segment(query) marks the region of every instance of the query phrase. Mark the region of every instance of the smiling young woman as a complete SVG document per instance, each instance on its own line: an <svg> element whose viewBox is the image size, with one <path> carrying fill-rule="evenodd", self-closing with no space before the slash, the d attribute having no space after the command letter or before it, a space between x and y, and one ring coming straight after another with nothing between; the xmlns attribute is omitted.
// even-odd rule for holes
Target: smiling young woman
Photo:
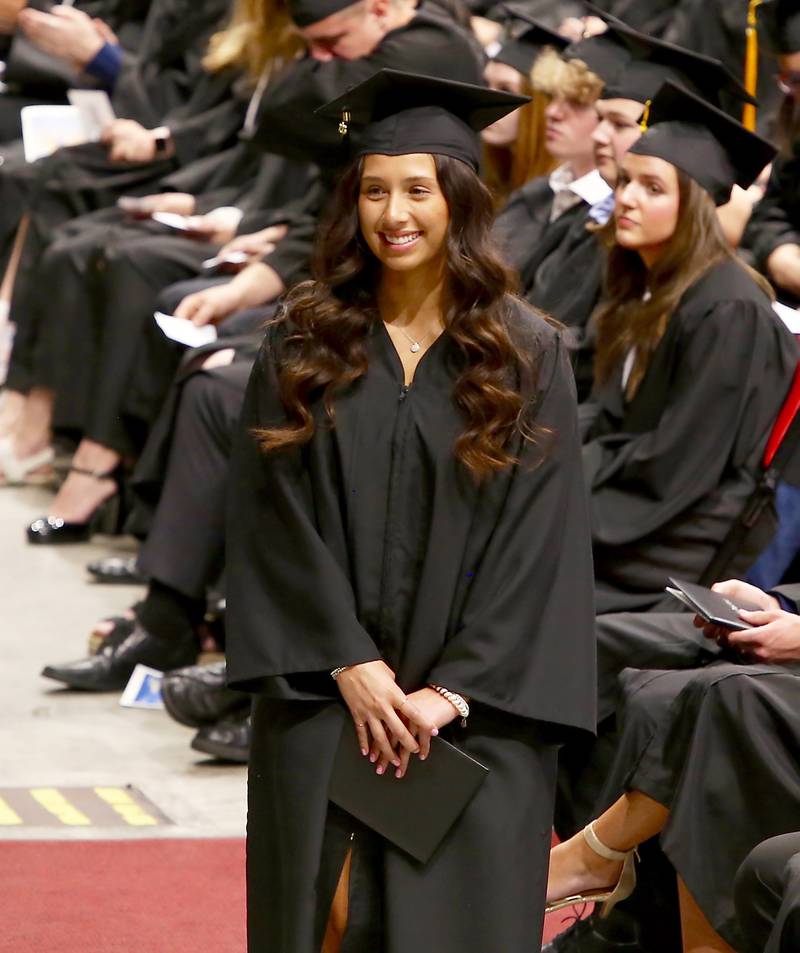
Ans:
<svg viewBox="0 0 800 953"><path fill-rule="evenodd" d="M540 942L555 779L556 743L592 725L594 680L590 556L571 370L557 331L511 295L512 279L491 245L492 198L477 176L480 128L520 101L486 89L385 71L330 106L332 121L369 117L355 160L341 177L318 241L314 280L294 289L268 333L248 390L234 470L228 561L228 670L231 683L256 693L249 785L248 912L250 950L274 953L404 953L413 948L448 953L523 950ZM349 718L367 770L388 775L383 783L402 785L411 759L436 758L430 739L438 733L487 766L490 774L427 863L417 862L327 799L334 754Z"/></svg>

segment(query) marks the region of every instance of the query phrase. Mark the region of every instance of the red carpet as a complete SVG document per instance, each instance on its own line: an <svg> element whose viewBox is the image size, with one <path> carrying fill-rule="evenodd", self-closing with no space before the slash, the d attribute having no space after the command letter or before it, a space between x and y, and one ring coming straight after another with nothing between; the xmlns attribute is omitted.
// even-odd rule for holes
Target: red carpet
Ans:
<svg viewBox="0 0 800 953"><path fill-rule="evenodd" d="M200 840L64 841L5 842L0 847L0 911L0 953L245 953L244 846L243 840ZM576 911L568 909L545 917L545 942L571 924Z"/></svg>
<svg viewBox="0 0 800 953"><path fill-rule="evenodd" d="M49 841L4 842L0 847L0 952L5 953L245 953L244 840L203 840L162 840L53 842Z"/></svg>

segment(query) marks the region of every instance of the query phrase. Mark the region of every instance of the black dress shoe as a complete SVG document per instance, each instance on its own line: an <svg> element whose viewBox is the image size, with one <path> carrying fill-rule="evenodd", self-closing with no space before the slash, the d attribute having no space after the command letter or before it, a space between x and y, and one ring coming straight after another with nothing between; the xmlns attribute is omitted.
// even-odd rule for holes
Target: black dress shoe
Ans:
<svg viewBox="0 0 800 953"><path fill-rule="evenodd" d="M197 733L190 745L193 749L212 756L218 759L238 763L247 763L249 755L251 732L251 720L249 715L243 719L221 721L216 725L203 728Z"/></svg>
<svg viewBox="0 0 800 953"><path fill-rule="evenodd" d="M577 920L564 932L542 947L542 953L648 953L640 944L638 924L622 910L615 910L606 918L601 918L596 911L585 919Z"/></svg>
<svg viewBox="0 0 800 953"><path fill-rule="evenodd" d="M197 643L193 634L174 640L158 639L143 628L136 622L131 632L119 631L105 638L97 654L84 659L58 666L47 666L41 671L43 676L63 683L70 687L90 691L119 691L125 687L136 665L140 663L161 671L183 666L197 659Z"/></svg>
<svg viewBox="0 0 800 953"><path fill-rule="evenodd" d="M86 568L98 583L108 584L145 585L149 579L137 569L137 556L108 556L89 563Z"/></svg>
<svg viewBox="0 0 800 953"><path fill-rule="evenodd" d="M237 713L248 714L250 709L250 698L247 694L230 689L226 684L226 664L224 660L206 665L191 666L166 673L162 682L162 696L167 713L180 724L196 728L215 725L227 717Z"/></svg>

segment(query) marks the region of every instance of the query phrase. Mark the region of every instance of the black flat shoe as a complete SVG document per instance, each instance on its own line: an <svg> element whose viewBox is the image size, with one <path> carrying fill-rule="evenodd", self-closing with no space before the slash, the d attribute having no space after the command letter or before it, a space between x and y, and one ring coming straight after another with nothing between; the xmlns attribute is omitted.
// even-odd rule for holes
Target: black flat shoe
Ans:
<svg viewBox="0 0 800 953"><path fill-rule="evenodd" d="M28 543L49 545L82 543L88 541L94 533L116 534L120 532L123 520L121 497L122 467L119 465L111 471L103 473L73 466L69 467L70 471L90 476L98 480L113 480L116 485L116 492L98 507L86 523L68 522L59 517L47 516L37 518L26 528Z"/></svg>
<svg viewBox="0 0 800 953"><path fill-rule="evenodd" d="M203 728L199 731L190 744L193 749L212 756L218 759L238 763L248 763L251 734L251 721L249 715L245 719L223 721L216 725Z"/></svg>
<svg viewBox="0 0 800 953"><path fill-rule="evenodd" d="M97 583L106 584L143 585L148 582L148 578L138 569L136 556L108 556L89 563L86 568L88 572Z"/></svg>
<svg viewBox="0 0 800 953"><path fill-rule="evenodd" d="M179 723L189 727L200 728L214 725L234 714L248 714L250 709L250 697L245 693L228 688L226 684L226 664L224 660L206 665L191 666L166 673L162 682L162 696L167 713Z"/></svg>
<svg viewBox="0 0 800 953"><path fill-rule="evenodd" d="M97 654L74 662L62 665L46 666L42 671L42 676L58 681L72 688L98 692L122 690L126 685L136 665L140 663L161 671L182 667L196 660L197 654L197 643L193 634L177 640L158 639L136 622L131 632L119 631L105 638Z"/></svg>

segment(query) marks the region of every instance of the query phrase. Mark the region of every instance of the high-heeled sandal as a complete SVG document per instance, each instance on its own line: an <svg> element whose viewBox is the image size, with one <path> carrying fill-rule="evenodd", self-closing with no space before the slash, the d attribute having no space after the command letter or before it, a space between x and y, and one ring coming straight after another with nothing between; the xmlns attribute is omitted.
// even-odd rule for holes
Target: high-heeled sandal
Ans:
<svg viewBox="0 0 800 953"><path fill-rule="evenodd" d="M601 918L606 918L617 904L631 895L636 885L636 875L635 864L639 857L636 847L627 851L620 851L607 847L596 835L592 821L583 830L582 834L589 847L597 854L605 859L622 863L623 867L616 885L611 887L588 891L547 903L545 912L550 912L578 904L585 903L602 904L599 914Z"/></svg>
<svg viewBox="0 0 800 953"><path fill-rule="evenodd" d="M22 458L15 453L11 437L5 437L0 440L0 486L43 485L54 483L55 474L52 466L55 456L53 447L49 446L30 456ZM46 468L43 472L36 472Z"/></svg>
<svg viewBox="0 0 800 953"><path fill-rule="evenodd" d="M68 522L59 517L47 516L39 517L28 526L27 533L28 542L36 544L65 544L87 542L94 533L119 534L125 519L121 500L122 494L122 464L118 464L111 471L100 472L72 465L70 471L93 477L97 480L113 480L117 486L113 495L97 507L87 522Z"/></svg>

